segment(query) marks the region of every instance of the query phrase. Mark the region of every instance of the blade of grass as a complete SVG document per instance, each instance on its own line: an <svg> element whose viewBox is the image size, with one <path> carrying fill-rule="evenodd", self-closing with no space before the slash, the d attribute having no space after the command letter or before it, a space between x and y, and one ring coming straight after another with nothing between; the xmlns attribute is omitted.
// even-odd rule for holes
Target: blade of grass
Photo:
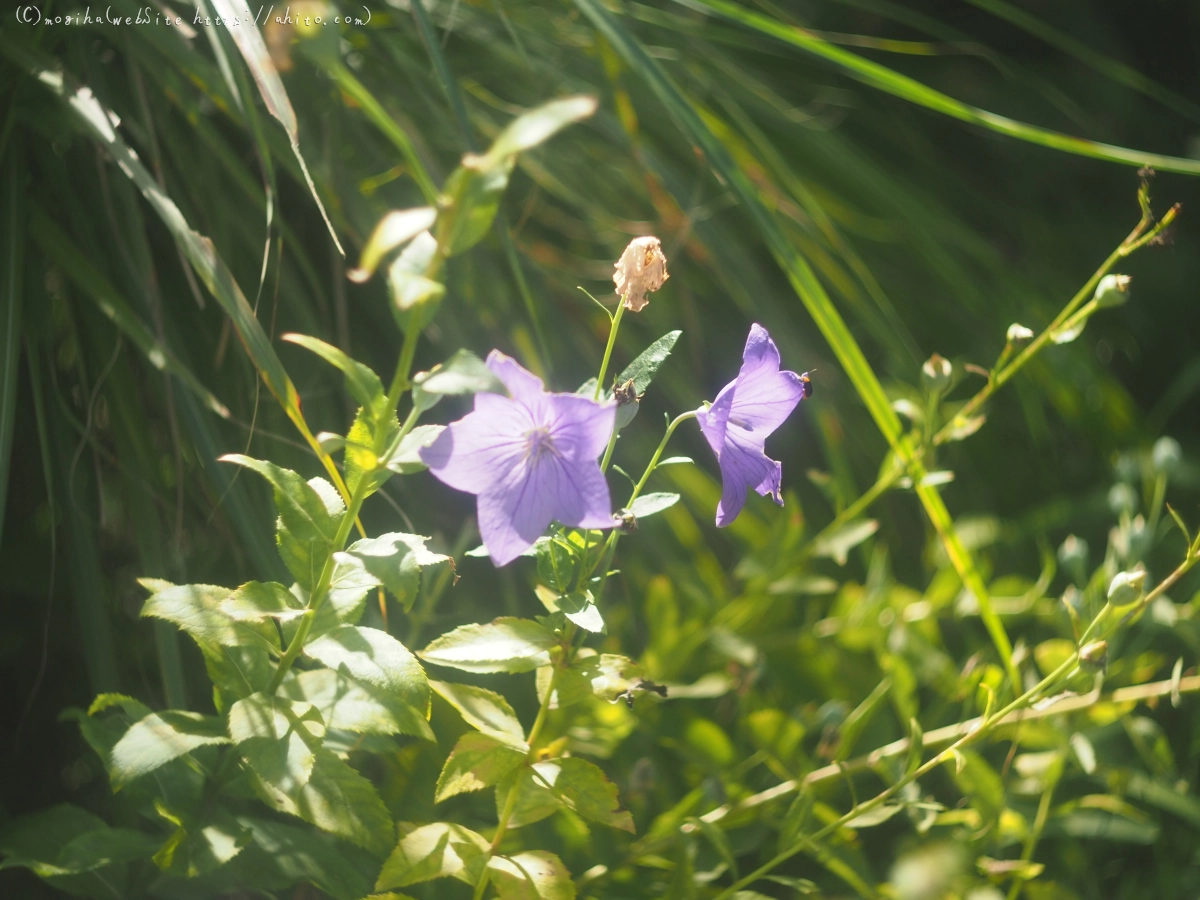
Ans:
<svg viewBox="0 0 1200 900"><path fill-rule="evenodd" d="M268 110L283 126L310 193L315 201L331 237L340 254L346 256L317 190L300 149L297 119L289 98L272 61L256 22L241 21L235 24L239 16L230 0L211 0L243 58L255 81Z"/></svg>
<svg viewBox="0 0 1200 900"><path fill-rule="evenodd" d="M970 4L987 11L1066 53L1114 81L1155 100L1176 112L1194 121L1200 122L1200 107L1132 68L1105 54L1092 49L1082 42L1036 17L1002 0L965 0Z"/></svg>
<svg viewBox="0 0 1200 900"><path fill-rule="evenodd" d="M96 304L97 308L139 348L154 367L175 375L185 387L193 391L209 410L228 420L230 412L175 356L170 349L158 340L109 281L40 208L35 208L30 215L30 233L46 255L53 260L75 285Z"/></svg>
<svg viewBox="0 0 1200 900"><path fill-rule="evenodd" d="M907 76L833 45L807 30L784 24L724 0L674 0L682 5L701 12L719 15L830 61L868 85L927 108L1017 139L1081 156L1138 167L1148 166L1161 171L1192 175L1200 175L1200 161L1140 151L1076 137L1025 123L978 108L954 99Z"/></svg>
<svg viewBox="0 0 1200 900"><path fill-rule="evenodd" d="M4 163L3 184L0 188L0 213L3 217L3 243L0 247L3 269L0 285L0 541L6 504L16 407L16 390L21 337L25 220L23 154L23 140L19 134L9 145Z"/></svg>

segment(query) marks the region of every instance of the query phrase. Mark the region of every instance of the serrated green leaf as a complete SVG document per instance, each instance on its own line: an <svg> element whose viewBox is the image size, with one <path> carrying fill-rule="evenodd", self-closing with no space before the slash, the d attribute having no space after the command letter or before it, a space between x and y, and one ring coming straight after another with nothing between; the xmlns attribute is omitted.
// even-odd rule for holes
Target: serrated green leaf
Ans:
<svg viewBox="0 0 1200 900"><path fill-rule="evenodd" d="M501 617L488 624L462 626L434 640L419 654L426 662L478 673L507 672L514 673L529 671L550 663L549 651L559 643L553 633L541 625L530 620L507 617Z"/></svg>
<svg viewBox="0 0 1200 900"><path fill-rule="evenodd" d="M569 873L558 857L546 851L529 851L511 856L498 856L491 859L488 864L490 878L501 900L574 900L577 891Z"/></svg>
<svg viewBox="0 0 1200 900"><path fill-rule="evenodd" d="M507 393L502 383L479 357L468 350L460 349L445 361L427 372L418 373L412 380L421 393L437 397L452 395L474 394L480 392Z"/></svg>
<svg viewBox="0 0 1200 900"><path fill-rule="evenodd" d="M220 610L238 621L259 621L265 619L288 620L305 614L305 609L295 596L284 586L274 582L264 583L251 581L241 586L226 597L220 604Z"/></svg>
<svg viewBox="0 0 1200 900"><path fill-rule="evenodd" d="M347 556L357 561L369 575L377 579L397 600L406 610L410 609L416 598L420 585L420 568L448 561L449 557L431 551L424 545L428 538L416 535L397 533L387 533L374 538L360 540L335 557L341 564Z"/></svg>
<svg viewBox="0 0 1200 900"><path fill-rule="evenodd" d="M394 694L354 680L343 673L328 669L318 669L300 673L296 678L285 681L280 690L281 696L310 703L319 711L328 729L360 733L389 734L402 733L433 741L434 737L423 711L408 705Z"/></svg>
<svg viewBox="0 0 1200 900"><path fill-rule="evenodd" d="M562 802L547 785L557 776L558 769L554 767L547 772L549 777L539 777L535 770L547 764L542 762L520 767L498 783L495 794L497 815L502 815L506 807L510 792L516 788L518 794L509 821L509 828L517 828L540 821L554 814L562 806Z"/></svg>
<svg viewBox="0 0 1200 900"><path fill-rule="evenodd" d="M488 843L482 836L462 826L446 823L435 823L416 828L402 837L383 865L375 887L377 891L406 886L444 877L450 877L474 885L482 871Z"/></svg>
<svg viewBox="0 0 1200 900"><path fill-rule="evenodd" d="M523 750L488 734L480 732L467 732L461 736L446 762L438 779L435 797L436 803L461 793L482 790L495 784L524 762L528 751L527 747Z"/></svg>
<svg viewBox="0 0 1200 900"><path fill-rule="evenodd" d="M305 645L304 654L334 670L343 670L356 680L394 694L412 707L423 712L428 710L430 697L428 682L421 666L413 656L399 641L379 629L348 625L343 625Z"/></svg>
<svg viewBox="0 0 1200 900"><path fill-rule="evenodd" d="M110 772L116 789L199 747L230 742L221 719L183 711L164 711L151 714L134 723L112 749L109 760Z"/></svg>
<svg viewBox="0 0 1200 900"><path fill-rule="evenodd" d="M479 686L443 682L430 680L430 687L456 709L468 724L481 731L497 737L514 746L524 746L525 739L524 729L507 700L499 694Z"/></svg>
<svg viewBox="0 0 1200 900"><path fill-rule="evenodd" d="M575 552L561 539L552 536L551 539L535 544L538 576L544 584L560 594L568 592L574 579L576 563Z"/></svg>
<svg viewBox="0 0 1200 900"><path fill-rule="evenodd" d="M579 757L565 757L541 762L532 767L537 780L544 786L549 787L565 805L586 819L633 833L634 826L631 814L620 806L617 787L607 777L599 767Z"/></svg>
<svg viewBox="0 0 1200 900"><path fill-rule="evenodd" d="M278 634L274 626L266 622L237 621L222 609L221 604L232 592L227 588L210 585L185 585L171 587L153 594L146 600L141 612L141 616L164 619L173 623L189 633L199 642L217 645L253 647L278 653L280 646Z"/></svg>
<svg viewBox="0 0 1200 900"><path fill-rule="evenodd" d="M634 382L634 393L639 396L646 391L662 364L666 361L682 332L677 329L664 335L655 341L633 360L616 378L616 383L621 386L630 380Z"/></svg>
<svg viewBox="0 0 1200 900"><path fill-rule="evenodd" d="M256 848L262 851L283 873L289 882L307 881L337 900L360 900L370 889L370 883L360 870L352 854L345 852L353 849L314 832L309 827L300 827L248 816L239 816L236 821L238 825L246 830Z"/></svg>

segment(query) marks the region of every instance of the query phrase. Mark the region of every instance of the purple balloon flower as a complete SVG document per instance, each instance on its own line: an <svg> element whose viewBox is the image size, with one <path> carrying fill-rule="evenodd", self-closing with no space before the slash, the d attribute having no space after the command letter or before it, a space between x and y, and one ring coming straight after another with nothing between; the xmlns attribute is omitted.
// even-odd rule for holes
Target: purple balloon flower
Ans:
<svg viewBox="0 0 1200 900"><path fill-rule="evenodd" d="M477 392L473 412L448 426L431 445L419 454L434 476L453 488L477 495L477 518L483 541L496 566L506 565L531 546L553 520L568 526L602 529L614 526L609 489L597 460L606 447L614 425L616 404L596 402L581 395L545 392L542 381L505 355L493 350L486 363L512 395Z"/></svg>
<svg viewBox="0 0 1200 900"><path fill-rule="evenodd" d="M743 508L747 489L752 487L762 496L770 495L781 506L781 464L765 456L765 439L780 426L801 400L810 393L808 377L779 369L780 357L776 346L763 326L753 324L745 346L742 366L737 378L722 389L711 406L697 411L697 419L702 431L719 462L723 483L722 496L716 512L716 526L723 527L731 524Z"/></svg>

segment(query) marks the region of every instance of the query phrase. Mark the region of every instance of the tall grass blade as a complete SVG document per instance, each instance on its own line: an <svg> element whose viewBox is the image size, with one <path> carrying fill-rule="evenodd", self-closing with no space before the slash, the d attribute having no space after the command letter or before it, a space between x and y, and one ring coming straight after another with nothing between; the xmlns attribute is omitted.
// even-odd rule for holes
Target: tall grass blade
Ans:
<svg viewBox="0 0 1200 900"><path fill-rule="evenodd" d="M211 0L251 72L268 110L283 126L310 192L315 201L331 237L340 255L345 256L344 251L317 191L300 149L297 119L281 79L272 61L256 21L252 23L244 20L234 24L239 15L231 0Z"/></svg>
<svg viewBox="0 0 1200 900"><path fill-rule="evenodd" d="M979 125L992 131L1032 143L1078 155L1138 167L1148 166L1161 171L1200 176L1200 161L1140 151L1080 138L1032 125L990 112L956 100L905 75L833 45L810 31L782 23L724 0L674 0L682 5L700 11L719 15L830 61L844 69L860 81L901 98L968 123Z"/></svg>
<svg viewBox="0 0 1200 900"><path fill-rule="evenodd" d="M16 409L16 392L20 354L24 267L25 209L24 197L23 140L18 135L9 146L4 163L3 184L0 188L0 212L4 222L0 246L1 262L0 281L0 541L4 522Z"/></svg>

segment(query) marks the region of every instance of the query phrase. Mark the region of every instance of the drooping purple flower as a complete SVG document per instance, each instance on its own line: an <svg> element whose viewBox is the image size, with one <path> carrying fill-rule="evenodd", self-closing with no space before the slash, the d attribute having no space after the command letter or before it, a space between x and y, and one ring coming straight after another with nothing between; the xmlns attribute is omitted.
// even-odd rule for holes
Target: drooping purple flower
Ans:
<svg viewBox="0 0 1200 900"><path fill-rule="evenodd" d="M744 506L747 489L752 488L762 496L770 495L781 506L781 464L765 455L765 439L780 426L801 400L811 392L807 376L780 369L780 357L777 347L762 326L753 324L744 349L743 363L737 378L722 389L711 406L697 411L698 424L719 462L723 482L722 495L716 514L717 527L731 524Z"/></svg>
<svg viewBox="0 0 1200 900"><path fill-rule="evenodd" d="M505 355L493 350L486 364L512 394L476 393L474 411L448 426L431 445L419 453L433 475L452 488L477 495L477 518L483 542L495 564L501 567L516 558L542 535L552 520L568 526L602 529L614 526L609 489L597 461L606 448L614 424L615 403L602 404L580 395L545 392L542 381Z"/></svg>

